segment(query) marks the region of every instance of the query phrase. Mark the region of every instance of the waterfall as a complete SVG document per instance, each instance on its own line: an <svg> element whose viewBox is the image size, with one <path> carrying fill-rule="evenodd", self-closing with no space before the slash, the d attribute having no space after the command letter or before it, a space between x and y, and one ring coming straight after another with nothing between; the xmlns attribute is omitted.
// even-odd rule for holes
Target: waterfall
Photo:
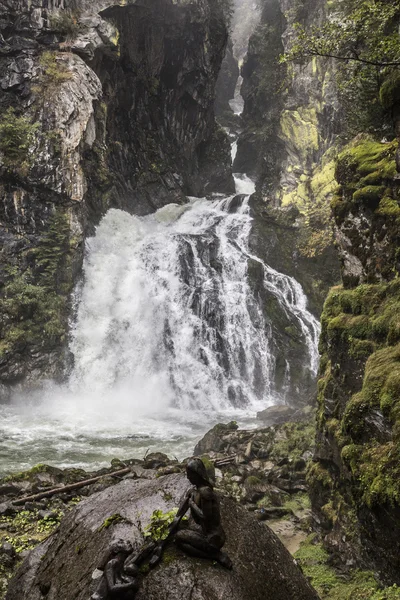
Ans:
<svg viewBox="0 0 400 600"><path fill-rule="evenodd" d="M41 462L65 466L100 467L114 457L142 456L149 447L182 457L190 454L196 439L215 423L235 419L246 426L254 422L255 412L285 399L291 388L293 375L289 358L285 357L280 387L277 388L276 331L263 303L263 296L254 289L249 272L250 263L260 266L262 290L275 299L288 324L295 328L302 345L304 369L315 377L318 364L319 323L307 309L307 299L299 283L293 278L278 272L252 254L249 243L252 221L249 199L255 190L254 182L244 174L235 174L236 195L225 198L189 198L186 205L171 204L146 217L137 217L117 209L110 209L97 228L95 236L87 240L83 282L76 291L77 314L72 325L70 349L74 357L74 366L67 383L63 386L50 382L36 392L20 393L9 406L0 406L0 470L20 470ZM231 147L233 158L238 147L235 139ZM236 97L235 109L240 113L241 105Z"/></svg>
<svg viewBox="0 0 400 600"><path fill-rule="evenodd" d="M193 198L187 206L170 205L145 218L135 217L115 208L109 211L98 228L95 237L88 241L88 251L84 266L85 285L82 292L71 347L76 361L70 384L71 389L79 393L90 391L102 395L117 387L141 397L144 404L156 402L158 407L174 407L182 410L219 411L234 406L254 406L273 402L271 383L273 376L274 362L262 313L252 294L247 275L248 256L246 252L251 225L247 195L238 202L232 197L211 201ZM237 188L243 193L253 192L254 185L247 177L237 178Z"/></svg>
<svg viewBox="0 0 400 600"><path fill-rule="evenodd" d="M204 412L249 407L254 410L277 402L274 380L275 363L271 343L271 329L264 317L262 307L252 291L248 275L248 261L252 256L249 250L251 223L249 196L254 190L254 184L247 176L236 176L237 193L244 195L212 200L192 198L186 206L168 205L149 217L140 218L115 209L109 211L97 229L96 236L88 241L88 251L84 266L85 285L81 297L71 345L75 360L75 366L70 383L71 390L78 394L104 396L116 389L139 399L144 406L155 404L157 410L172 408ZM284 311L297 321L302 331L310 371L315 373L317 365L318 322L306 309L306 298L299 283L262 263L265 287L277 297Z"/></svg>

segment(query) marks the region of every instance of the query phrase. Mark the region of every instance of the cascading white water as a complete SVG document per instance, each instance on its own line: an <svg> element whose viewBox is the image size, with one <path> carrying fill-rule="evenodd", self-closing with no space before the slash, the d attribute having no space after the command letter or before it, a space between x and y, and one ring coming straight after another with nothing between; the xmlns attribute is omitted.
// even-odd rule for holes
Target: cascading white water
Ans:
<svg viewBox="0 0 400 600"><path fill-rule="evenodd" d="M170 205L145 218L136 217L119 210L111 209L98 227L95 238L88 241L89 251L84 265L85 283L81 298L71 346L75 359L75 366L70 382L70 389L104 412L110 404L110 396L123 398L152 414L164 415L172 408L187 412L194 411L210 415L234 408L255 410L278 401L274 385L275 362L271 345L271 333L259 302L254 296L248 277L248 259L261 261L250 253L248 246L251 222L248 200L254 189L254 183L245 175L236 177L236 190L245 198L232 197L211 201L193 198L186 206ZM304 343L309 355L309 368L314 374L317 367L318 322L306 309L307 300L299 283L263 264L265 288L277 297L283 310L298 322L304 335ZM116 406L111 404L111 417ZM126 411L125 403L119 409Z"/></svg>
<svg viewBox="0 0 400 600"><path fill-rule="evenodd" d="M74 356L74 367L68 383L62 387L50 382L35 394L20 394L9 406L0 406L0 472L20 470L42 461L62 466L98 467L115 457L141 456L150 448L181 456L190 455L196 439L215 423L232 419L248 424L258 410L283 400L290 387L291 371L288 359L279 396L274 384L275 366L273 331L248 278L249 261L258 262L262 269L264 288L277 299L280 306L291 322L296 322L303 336L306 368L315 375L318 363L319 323L307 310L307 300L299 282L274 270L252 254L249 248L251 225L249 197L254 191L254 183L245 175L236 174L235 179L237 196L211 200L190 198L185 206L168 205L149 216L139 218L114 208L105 215L93 238L88 240L84 269L84 284L77 293L78 314L72 328L71 350ZM236 99L235 109L240 112L243 104ZM232 144L233 159L237 149L237 141Z"/></svg>
<svg viewBox="0 0 400 600"><path fill-rule="evenodd" d="M235 405L256 405L257 400L272 401L270 385L272 379L273 359L268 344L262 312L253 299L247 277L247 257L241 248L246 246L251 224L246 201L234 212L230 209L234 198L212 201L194 199L185 207L169 205L146 219L130 216L119 210L110 210L98 228L95 238L89 241L89 253L84 265L85 280L71 347L76 360L70 388L77 393L106 395L117 387L124 395L138 396L145 407L155 401L158 411L172 407L182 410L219 411ZM238 180L238 189L252 192L253 184L246 177Z"/></svg>

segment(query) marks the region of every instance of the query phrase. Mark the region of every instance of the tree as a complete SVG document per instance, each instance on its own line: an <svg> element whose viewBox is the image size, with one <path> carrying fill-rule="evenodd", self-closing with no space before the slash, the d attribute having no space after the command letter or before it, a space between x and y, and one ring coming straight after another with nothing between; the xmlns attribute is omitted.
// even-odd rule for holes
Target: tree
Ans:
<svg viewBox="0 0 400 600"><path fill-rule="evenodd" d="M284 61L296 60L314 56L327 57L346 62L352 61L381 68L390 67L400 67L400 37L399 33L400 5L399 0L364 0L358 1L350 0L338 4L342 11L331 14L329 19L320 27L313 27L307 32L301 24L296 24L296 39L291 48L283 57Z"/></svg>
<svg viewBox="0 0 400 600"><path fill-rule="evenodd" d="M390 107L380 102L381 90L388 80L393 81L398 79L395 75L400 72L400 37L399 32L400 10L400 0L336 0L334 10L330 12L325 23L318 27L314 26L307 30L299 23L295 25L295 36L290 48L281 59L284 62L306 60L315 57L335 59L337 84L340 99L344 114L343 128L345 135L353 135L360 131L367 131L386 134L389 126L386 117L390 112Z"/></svg>

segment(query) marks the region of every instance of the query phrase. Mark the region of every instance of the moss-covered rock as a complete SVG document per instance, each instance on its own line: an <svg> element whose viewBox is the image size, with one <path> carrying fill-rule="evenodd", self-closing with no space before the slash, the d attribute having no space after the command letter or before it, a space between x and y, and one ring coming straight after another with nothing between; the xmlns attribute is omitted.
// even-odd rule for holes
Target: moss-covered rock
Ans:
<svg viewBox="0 0 400 600"><path fill-rule="evenodd" d="M316 457L318 461L310 470L308 477L314 508L327 532L326 541L329 548L361 564L363 560L377 568L385 581L399 583L398 537L400 533L400 372L400 284L398 279L378 284L364 284L352 289L334 288L327 299L322 317L321 347L323 358L321 363Z"/></svg>
<svg viewBox="0 0 400 600"><path fill-rule="evenodd" d="M335 174L340 185L331 202L334 217L339 230L337 244L342 264L342 276L345 286L351 287L364 282L373 283L382 279L390 280L400 272L398 249L400 238L398 224L400 198L396 167L397 140L385 144L370 137L361 135L354 139L338 156Z"/></svg>

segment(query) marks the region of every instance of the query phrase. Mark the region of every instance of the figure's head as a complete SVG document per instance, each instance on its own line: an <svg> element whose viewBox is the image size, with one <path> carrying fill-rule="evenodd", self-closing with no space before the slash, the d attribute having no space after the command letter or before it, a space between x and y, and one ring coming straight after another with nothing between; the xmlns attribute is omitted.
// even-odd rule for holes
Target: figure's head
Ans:
<svg viewBox="0 0 400 600"><path fill-rule="evenodd" d="M133 549L130 541L121 539L116 539L112 544L110 548L112 556L124 558L129 554L131 553Z"/></svg>
<svg viewBox="0 0 400 600"><path fill-rule="evenodd" d="M198 486L202 485L206 485L212 487L208 477L206 469L204 464L200 458L193 458L188 461L186 467L186 471L188 480L194 485Z"/></svg>

